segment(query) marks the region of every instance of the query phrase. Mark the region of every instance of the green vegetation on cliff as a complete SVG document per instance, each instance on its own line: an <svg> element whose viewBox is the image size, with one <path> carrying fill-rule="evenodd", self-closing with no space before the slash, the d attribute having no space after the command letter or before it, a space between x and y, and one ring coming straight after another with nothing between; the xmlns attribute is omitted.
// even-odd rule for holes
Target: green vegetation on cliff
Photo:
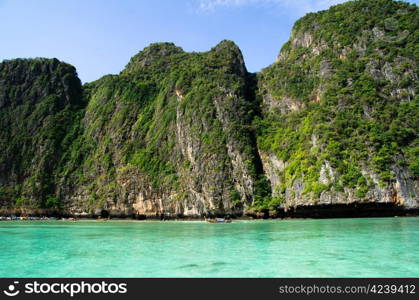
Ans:
<svg viewBox="0 0 419 300"><path fill-rule="evenodd" d="M0 202L6 204L13 203L17 206L60 207L60 201L55 198L55 194L57 177L60 171L60 164L68 148L77 136L72 129L82 116L84 104L81 95L81 85L74 68L55 59L38 59L28 60L19 59L0 63L0 150Z"/></svg>
<svg viewBox="0 0 419 300"><path fill-rule="evenodd" d="M83 94L71 95L87 105L78 111L79 106L69 107L75 110L70 119L54 124L54 131L62 127L67 129L59 141L65 148L52 148L54 160L49 160L55 171L48 174L50 181L48 191L42 189L39 194L29 192L42 206L62 206L70 209L89 212L101 208L133 214L133 205L140 198L148 202L136 211L143 214L177 213L182 214L188 206L195 214L210 213L240 213L244 206L252 204L254 194L259 194L268 189L267 183L261 184L259 178L263 178L261 162L258 158L255 136L251 124L257 109L254 99L254 76L246 72L241 52L233 42L223 41L210 51L203 53L186 53L175 45L167 43L152 44L133 58L121 74L106 76L83 87ZM35 124L33 128L42 134L48 130ZM22 200L18 200L20 206L30 205ZM34 102L44 103L43 99L35 98ZM28 82L34 89L38 83ZM22 76L27 73L28 69L22 69ZM23 175L21 181L29 180ZM20 194L14 198L23 199Z"/></svg>
<svg viewBox="0 0 419 300"><path fill-rule="evenodd" d="M277 193L284 197L287 188L291 190L296 179L301 179L304 184L303 194L307 194L313 201L317 201L323 191L330 190L340 191L346 188L354 189L357 197L363 200L375 181L364 173L377 174L380 185L387 186L396 181L395 163L401 168L408 166L412 179L418 180L418 140L417 129L419 125L418 110L419 101L418 94L418 8L409 4L383 0L370 0L349 2L318 13L309 14L297 22L293 28L291 40L284 45L277 62L259 73L259 88L265 100L264 119L258 122L260 129L258 140L260 149L274 154L287 165L281 172L282 182ZM322 168L327 171L321 180ZM329 169L324 163L330 164Z"/></svg>

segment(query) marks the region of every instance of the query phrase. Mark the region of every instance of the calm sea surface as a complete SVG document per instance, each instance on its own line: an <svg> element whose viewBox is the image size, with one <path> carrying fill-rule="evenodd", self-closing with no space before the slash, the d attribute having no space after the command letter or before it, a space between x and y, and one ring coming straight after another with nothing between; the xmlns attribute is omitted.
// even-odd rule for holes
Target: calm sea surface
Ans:
<svg viewBox="0 0 419 300"><path fill-rule="evenodd" d="M419 218L370 218L363 219L286 220L260 221L237 221L230 224L214 224L198 222L80 221L75 222L55 221L0 221L0 277L419 277Z"/></svg>

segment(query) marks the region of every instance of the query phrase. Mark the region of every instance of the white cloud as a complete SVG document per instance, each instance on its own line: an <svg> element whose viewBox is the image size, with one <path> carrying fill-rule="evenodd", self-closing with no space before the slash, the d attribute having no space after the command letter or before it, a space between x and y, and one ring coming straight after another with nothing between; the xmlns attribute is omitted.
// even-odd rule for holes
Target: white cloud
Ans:
<svg viewBox="0 0 419 300"><path fill-rule="evenodd" d="M249 6L256 6L261 7L274 8L285 9L295 13L303 13L312 12L328 8L332 5L339 4L348 0L199 0L199 10L207 12L212 12L224 8L235 8Z"/></svg>

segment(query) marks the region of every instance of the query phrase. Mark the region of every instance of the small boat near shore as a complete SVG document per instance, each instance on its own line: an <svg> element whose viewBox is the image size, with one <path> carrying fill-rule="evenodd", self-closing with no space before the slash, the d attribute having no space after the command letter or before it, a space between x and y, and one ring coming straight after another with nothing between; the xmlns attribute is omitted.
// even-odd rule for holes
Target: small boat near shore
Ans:
<svg viewBox="0 0 419 300"><path fill-rule="evenodd" d="M232 223L232 220L231 219L219 218L214 218L216 219L209 218L211 219L206 219L205 218L206 222L213 223Z"/></svg>

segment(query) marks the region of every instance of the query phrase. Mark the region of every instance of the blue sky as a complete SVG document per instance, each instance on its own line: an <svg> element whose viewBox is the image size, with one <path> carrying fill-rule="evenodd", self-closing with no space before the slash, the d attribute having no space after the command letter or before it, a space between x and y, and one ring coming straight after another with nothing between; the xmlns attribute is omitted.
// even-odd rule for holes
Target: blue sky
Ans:
<svg viewBox="0 0 419 300"><path fill-rule="evenodd" d="M282 45L288 40L291 28L294 22L308 12L325 9L334 4L345 2L344 0L153 0L73 0L69 1L59 0L0 0L0 60L21 57L55 57L75 66L83 83L95 80L106 74L119 73L128 62L130 58L152 42L166 41L173 42L187 51L206 51L224 39L233 40L242 50L248 70L254 72L273 63ZM418 0L408 1L418 4Z"/></svg>

